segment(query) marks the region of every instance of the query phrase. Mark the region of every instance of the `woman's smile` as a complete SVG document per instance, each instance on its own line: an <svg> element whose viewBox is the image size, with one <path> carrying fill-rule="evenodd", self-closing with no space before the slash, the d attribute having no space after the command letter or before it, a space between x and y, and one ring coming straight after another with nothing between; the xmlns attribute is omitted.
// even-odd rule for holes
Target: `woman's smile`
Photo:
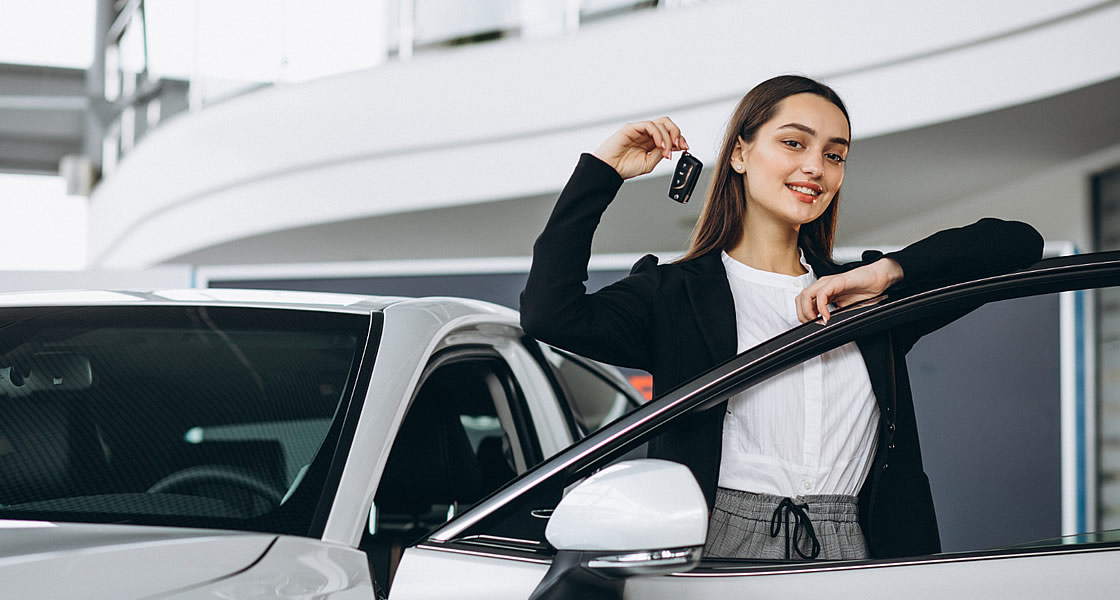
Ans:
<svg viewBox="0 0 1120 600"><path fill-rule="evenodd" d="M792 191L797 199L803 203L812 204L825 191L819 185L808 182L785 183L786 188Z"/></svg>

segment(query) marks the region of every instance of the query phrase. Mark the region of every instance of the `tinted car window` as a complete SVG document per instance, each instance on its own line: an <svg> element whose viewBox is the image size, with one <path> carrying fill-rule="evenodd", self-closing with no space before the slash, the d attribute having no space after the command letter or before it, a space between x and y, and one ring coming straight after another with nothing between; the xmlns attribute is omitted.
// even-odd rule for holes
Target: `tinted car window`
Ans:
<svg viewBox="0 0 1120 600"><path fill-rule="evenodd" d="M300 488L333 448L323 444L351 389L355 366L369 330L369 316L258 309L149 307L138 309L110 308L0 310L0 517L202 526L305 533L320 492Z"/></svg>
<svg viewBox="0 0 1120 600"><path fill-rule="evenodd" d="M422 378L390 452L359 548L366 552L378 582L391 582L401 548L431 531L541 460L541 449L521 393L506 363L497 354L475 348L446 351L437 357Z"/></svg>
<svg viewBox="0 0 1120 600"><path fill-rule="evenodd" d="M580 361L562 352L550 351L545 354L557 370L564 384L573 415L583 435L593 432L621 416L636 406L635 402L612 383Z"/></svg>

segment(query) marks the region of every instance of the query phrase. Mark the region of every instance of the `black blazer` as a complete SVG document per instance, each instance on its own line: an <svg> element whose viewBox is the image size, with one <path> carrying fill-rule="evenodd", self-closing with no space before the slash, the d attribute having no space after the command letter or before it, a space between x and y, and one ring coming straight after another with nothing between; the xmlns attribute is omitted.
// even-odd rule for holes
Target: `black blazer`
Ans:
<svg viewBox="0 0 1120 600"><path fill-rule="evenodd" d="M719 251L685 262L660 265L651 254L636 262L629 276L589 295L584 287L593 234L602 214L623 182L613 168L585 153L560 196L546 226L534 245L533 263L520 301L523 329L544 342L607 363L646 370L653 375L655 396L734 356L737 348L734 303ZM928 480L923 472L915 418L904 356L923 334L950 321L942 318L936 322L918 323L857 342L866 363L881 415L879 444L872 471L860 493L861 522L873 557L903 556L938 552L940 545ZM888 256L902 265L906 287L924 287L1027 266L1041 258L1042 238L1030 225L984 218L973 225L940 232ZM718 479L725 402L714 408L685 418L680 425L651 441L648 455L689 465L711 507ZM879 259L884 254L870 250L859 262L839 266L826 257L805 256L818 276L838 273Z"/></svg>

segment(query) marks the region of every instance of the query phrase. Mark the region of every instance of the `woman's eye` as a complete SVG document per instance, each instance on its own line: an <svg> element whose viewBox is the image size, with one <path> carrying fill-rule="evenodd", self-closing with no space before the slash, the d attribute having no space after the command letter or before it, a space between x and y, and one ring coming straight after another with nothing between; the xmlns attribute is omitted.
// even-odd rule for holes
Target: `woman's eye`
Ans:
<svg viewBox="0 0 1120 600"><path fill-rule="evenodd" d="M801 143L795 140L784 140L783 143L788 146L792 148L802 148L802 147Z"/></svg>
<svg viewBox="0 0 1120 600"><path fill-rule="evenodd" d="M827 159L836 163L839 164L846 162L846 159L842 156L838 154L834 153L829 153L825 155Z"/></svg>

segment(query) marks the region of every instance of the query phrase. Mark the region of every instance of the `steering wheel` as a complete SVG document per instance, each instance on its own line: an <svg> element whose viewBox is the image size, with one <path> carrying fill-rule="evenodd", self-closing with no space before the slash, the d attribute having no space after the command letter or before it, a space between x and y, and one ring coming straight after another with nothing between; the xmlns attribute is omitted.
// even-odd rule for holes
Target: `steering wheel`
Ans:
<svg viewBox="0 0 1120 600"><path fill-rule="evenodd" d="M272 486L249 474L223 466L213 465L200 465L180 470L165 477L153 484L146 492L151 493L174 493L178 490L190 489L202 484L219 484L237 487L250 492L276 505L280 504L284 494Z"/></svg>

